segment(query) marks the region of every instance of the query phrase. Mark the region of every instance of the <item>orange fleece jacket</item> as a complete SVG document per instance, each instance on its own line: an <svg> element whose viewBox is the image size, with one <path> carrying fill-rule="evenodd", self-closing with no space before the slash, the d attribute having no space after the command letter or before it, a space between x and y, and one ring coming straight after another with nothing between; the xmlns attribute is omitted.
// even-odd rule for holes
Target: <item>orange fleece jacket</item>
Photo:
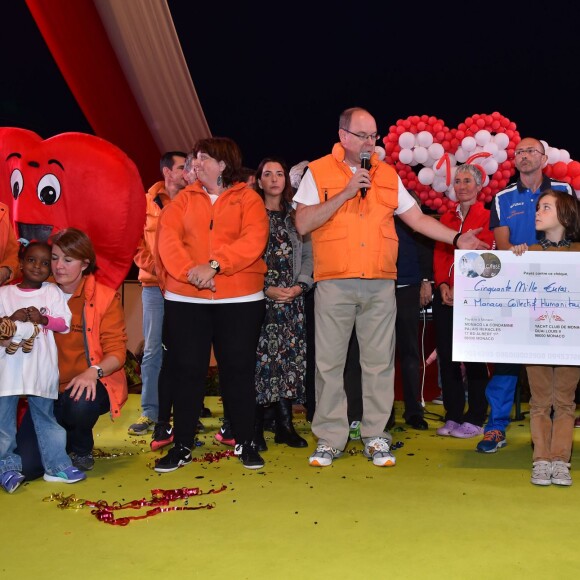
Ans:
<svg viewBox="0 0 580 580"><path fill-rule="evenodd" d="M155 268L155 252L154 250L158 220L162 209L155 200L158 196L164 208L171 201L168 194L166 193L164 181L159 181L152 186L148 191L146 195L146 220L143 235L138 246L134 260L135 264L140 268L138 278L143 286L159 286L159 282L157 276Z"/></svg>
<svg viewBox="0 0 580 580"><path fill-rule="evenodd" d="M244 183L237 183L221 194L213 205L201 182L197 181L181 191L161 213L158 224L157 237L157 269L162 288L180 295L211 300L244 296L263 290L266 265L262 258L269 236L269 222L263 201L258 194ZM200 264L208 264L210 260L218 260L221 270L214 278L216 291L199 290L187 281L187 273L193 267Z"/></svg>

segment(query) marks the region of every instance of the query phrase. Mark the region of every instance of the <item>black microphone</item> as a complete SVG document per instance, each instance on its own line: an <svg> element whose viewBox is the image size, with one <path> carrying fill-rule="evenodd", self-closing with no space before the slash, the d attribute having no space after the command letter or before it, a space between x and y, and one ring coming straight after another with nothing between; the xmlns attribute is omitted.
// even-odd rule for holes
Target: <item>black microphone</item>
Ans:
<svg viewBox="0 0 580 580"><path fill-rule="evenodd" d="M370 160L371 154L368 152L361 152L360 154L361 164L361 168L366 169L370 169ZM360 190L361 194L361 198L363 199L366 197L367 189L368 188L362 187Z"/></svg>

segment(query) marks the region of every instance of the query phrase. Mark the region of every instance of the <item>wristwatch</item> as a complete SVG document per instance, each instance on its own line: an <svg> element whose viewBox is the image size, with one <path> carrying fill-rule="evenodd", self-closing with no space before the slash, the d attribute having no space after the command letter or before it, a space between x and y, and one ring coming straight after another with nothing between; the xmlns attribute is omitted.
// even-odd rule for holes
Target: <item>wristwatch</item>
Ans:
<svg viewBox="0 0 580 580"><path fill-rule="evenodd" d="M97 377L98 379L102 379L104 375L103 371L101 367L97 365L91 365L90 369L91 368L95 368L97 371Z"/></svg>
<svg viewBox="0 0 580 580"><path fill-rule="evenodd" d="M297 286L298 285L302 289L302 293L305 294L308 292L309 288L307 284L303 282L298 282Z"/></svg>
<svg viewBox="0 0 580 580"><path fill-rule="evenodd" d="M216 272L216 274L220 272L220 265L218 261L216 260L210 260L209 264L211 268L215 270Z"/></svg>

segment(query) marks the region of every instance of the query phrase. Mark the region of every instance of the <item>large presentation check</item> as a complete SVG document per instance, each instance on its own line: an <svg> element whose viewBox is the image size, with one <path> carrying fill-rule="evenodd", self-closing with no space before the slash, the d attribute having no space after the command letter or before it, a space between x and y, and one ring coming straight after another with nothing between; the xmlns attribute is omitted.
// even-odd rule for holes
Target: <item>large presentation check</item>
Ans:
<svg viewBox="0 0 580 580"><path fill-rule="evenodd" d="M453 361L530 363L560 365L580 365L580 252L557 252L529 251L518 257L510 251L483 251L455 250L454 273Z"/></svg>

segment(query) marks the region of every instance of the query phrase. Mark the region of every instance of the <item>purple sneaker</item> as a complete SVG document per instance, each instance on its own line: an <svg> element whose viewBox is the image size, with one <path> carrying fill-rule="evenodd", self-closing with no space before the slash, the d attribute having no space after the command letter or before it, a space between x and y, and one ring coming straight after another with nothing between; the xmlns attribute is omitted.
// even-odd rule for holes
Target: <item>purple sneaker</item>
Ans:
<svg viewBox="0 0 580 580"><path fill-rule="evenodd" d="M468 422L464 422L456 428L452 430L449 434L450 436L458 438L471 438L477 436L481 436L484 431L483 427L476 426Z"/></svg>
<svg viewBox="0 0 580 580"><path fill-rule="evenodd" d="M445 424L436 431L438 435L443 436L450 436L451 432L452 431L460 427L460 424L456 422L449 420L448 419Z"/></svg>

